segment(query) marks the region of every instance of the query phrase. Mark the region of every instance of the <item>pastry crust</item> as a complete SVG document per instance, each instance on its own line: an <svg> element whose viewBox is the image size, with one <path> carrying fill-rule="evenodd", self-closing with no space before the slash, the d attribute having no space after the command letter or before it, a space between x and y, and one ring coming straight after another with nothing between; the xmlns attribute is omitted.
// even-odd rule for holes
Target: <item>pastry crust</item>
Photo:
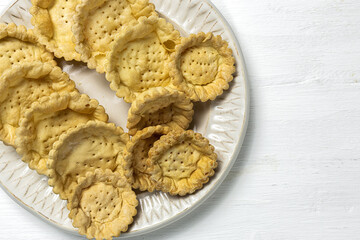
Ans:
<svg viewBox="0 0 360 240"><path fill-rule="evenodd" d="M137 212L138 202L132 188L150 192L157 190L174 195L182 196L193 193L207 183L218 165L214 148L204 136L187 129L193 118L193 102L213 100L227 89L235 71L235 60L227 42L211 33L200 33L183 39L174 26L158 15L149 0L31 0L33 5L30 11L32 15L31 23L36 27L33 31L21 26L0 24L0 132L0 139L8 145L13 145L30 168L48 177L48 183L61 198L68 201L69 216L73 221L73 226L89 238L110 239L127 230ZM66 61L74 60L87 62L88 67L100 73L106 73L106 77L117 96L132 104L128 113L127 126L129 134L124 132L122 128L107 122L108 116L98 101L78 92L73 81L56 65L53 54L45 49L54 53L57 58L64 57Z"/></svg>
<svg viewBox="0 0 360 240"><path fill-rule="evenodd" d="M32 16L31 22L35 29L36 34L38 35L39 41L41 43L58 58L63 58L67 61L75 60L80 61L80 54L75 51L75 44L73 41L74 36L72 32L73 18L77 4L82 0L32 0L33 6L29 9Z"/></svg>
<svg viewBox="0 0 360 240"><path fill-rule="evenodd" d="M0 63L1 61L0 70L0 75L5 71L10 68L15 64L30 63L36 61L47 62L55 66L57 65L52 54L46 50L43 46L38 43L38 39L33 32L33 30L28 30L23 26L17 26L13 23L8 24L4 24L0 23Z"/></svg>
<svg viewBox="0 0 360 240"><path fill-rule="evenodd" d="M131 185L127 182L125 177L117 173L113 173L108 169L104 171L97 169L94 173L88 172L85 176L78 179L74 193L67 206L70 211L69 217L73 220L73 226L79 229L79 233L86 236L89 239L94 239L101 240L119 236L121 232L126 232L129 225L133 222L133 218L137 213L136 208L138 204L135 193L131 190Z"/></svg>
<svg viewBox="0 0 360 240"><path fill-rule="evenodd" d="M174 85L180 90L184 92L194 101L200 101L204 102L208 100L213 100L218 96L222 94L224 89L225 90L229 88L228 83L233 80L233 74L235 71L235 60L232 54L232 50L228 47L228 43L219 36L215 36L211 33L206 34L202 32L197 34L198 35L193 34L186 38L183 38L180 44L176 46L176 51L171 55L170 74Z"/></svg>
<svg viewBox="0 0 360 240"><path fill-rule="evenodd" d="M160 137L169 133L170 132L170 128L158 125L157 127L152 126L137 132L131 139L126 146L126 150L124 156L127 162L131 162L132 164L134 181L132 185L133 189L138 189L142 191L147 191L151 192L155 190L156 183L151 179L151 175L149 171L148 160L148 153L151 148L156 141L160 139Z"/></svg>
<svg viewBox="0 0 360 240"><path fill-rule="evenodd" d="M161 86L163 87L171 85L171 80L169 73L168 63L170 62L170 53L175 50L175 46L180 43L180 33L169 23L165 19L154 16L147 18L143 17L139 19L138 23L130 25L121 32L113 45L107 59L107 67L106 78L110 83L110 88L115 91L117 96L123 98L127 102L133 102L139 94L149 89Z"/></svg>
<svg viewBox="0 0 360 240"><path fill-rule="evenodd" d="M214 170L217 166L217 156L212 145L210 145L208 140L198 133L194 133L191 129L187 131L173 131L168 134L161 137L159 141L155 142L153 148L150 149L149 154L148 165L151 166L150 170L153 180L157 183L156 188L161 191L170 193L172 195L182 195L190 194L203 187L203 185L209 181L209 177L214 175Z"/></svg>
<svg viewBox="0 0 360 240"><path fill-rule="evenodd" d="M49 154L53 144L58 140L60 135L69 129L85 123L91 120L96 120L105 122L109 119L103 107L99 105L98 101L94 99L90 99L87 95L74 92L61 95L58 93L53 93L49 96L43 97L39 101L32 104L30 108L25 113L23 117L19 122L19 126L16 130L16 138L15 142L16 150L22 156L22 160L28 164L30 168L35 170L40 174L47 175L47 165Z"/></svg>
<svg viewBox="0 0 360 240"><path fill-rule="evenodd" d="M132 174L131 163L125 162L123 155L126 145L129 140L129 136L123 131L121 127L116 127L115 124L99 122L100 121L90 121L85 124L76 127L69 130L60 136L58 141L53 144L53 148L49 154L48 168L49 170L49 185L54 187L53 189L54 193L59 194L61 198L66 200L72 194L78 178L96 169L107 169L118 172L126 177L132 183Z"/></svg>
<svg viewBox="0 0 360 240"><path fill-rule="evenodd" d="M58 67L54 66L50 63L34 62L32 63L24 63L15 65L3 74L0 78L0 138L6 144L14 146L15 135L15 131L19 126L19 121L25 112L31 105L34 102L45 96L55 92L63 93L75 91L75 83Z"/></svg>
<svg viewBox="0 0 360 240"><path fill-rule="evenodd" d="M105 64L106 54L111 50L111 46L116 38L118 33L124 28L133 23L136 22L139 17L143 16L147 17L156 14L154 5L149 3L148 0L82 0L76 10L76 14L74 16L74 25L72 29L75 37L76 50L81 54L81 60L87 63L90 69L96 69L97 72L104 73L106 69Z"/></svg>
<svg viewBox="0 0 360 240"><path fill-rule="evenodd" d="M193 109L193 105L189 98L183 93L168 87L165 88L161 87L153 88L139 95L137 99L133 102L129 110L128 115L127 127L130 135L134 135L138 131L147 127L159 125L170 127L172 129L187 129L192 120L194 112Z"/></svg>

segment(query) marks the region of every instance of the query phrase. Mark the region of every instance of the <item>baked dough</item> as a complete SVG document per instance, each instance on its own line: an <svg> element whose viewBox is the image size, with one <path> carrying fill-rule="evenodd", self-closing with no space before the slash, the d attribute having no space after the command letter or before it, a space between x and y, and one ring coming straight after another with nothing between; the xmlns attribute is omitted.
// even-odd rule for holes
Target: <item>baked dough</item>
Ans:
<svg viewBox="0 0 360 240"><path fill-rule="evenodd" d="M136 22L139 17L146 16L157 15L154 9L154 5L149 3L148 0L82 0L77 9L74 18L74 23L73 32L75 37L76 49L81 55L82 61L87 62L89 69L95 69L100 73L105 72L105 64L106 54L111 50L111 46L116 38L118 33L132 22Z"/></svg>
<svg viewBox="0 0 360 240"><path fill-rule="evenodd" d="M96 168L95 172L88 172L84 177L80 177L77 181L77 185L71 198L67 206L70 211L69 217L73 220L73 226L78 229L80 234L85 235L89 239L94 239L101 240L119 236L121 232L127 231L128 225L133 222L133 218L137 212L136 208L138 204L135 193L132 191L131 186L127 181L125 177L108 169L104 171Z"/></svg>
<svg viewBox="0 0 360 240"><path fill-rule="evenodd" d="M13 65L13 67L4 73L0 78L0 139L6 144L14 146L15 136L16 138L15 131L19 126L19 121L25 112L30 107L33 102L37 101L42 97L47 96L54 92L65 93L75 91L75 83L71 80L69 78L68 74L64 73L59 67L55 67L50 63L35 62L31 63L25 63Z"/></svg>
<svg viewBox="0 0 360 240"><path fill-rule="evenodd" d="M56 63L54 60L53 54L47 51L43 46L38 43L38 39L31 29L27 30L24 26L17 26L13 23L7 24L9 25L0 23L0 63L1 61L0 70L0 75L6 70L11 68L15 64L29 63L36 61L47 62L56 67Z"/></svg>
<svg viewBox="0 0 360 240"><path fill-rule="evenodd" d="M180 36L179 32L175 30L173 26L164 19L154 16L147 18L140 18L138 23L130 25L121 32L115 42L108 58L106 77L110 84L111 89L115 91L117 96L123 98L127 102L133 102L139 94L149 89L160 86L164 87L170 85L171 81L169 74L168 64L170 60L170 53L174 51L176 44L180 43Z"/></svg>
<svg viewBox="0 0 360 240"><path fill-rule="evenodd" d="M214 170L217 166L217 156L212 145L210 145L208 140L198 133L194 133L191 129L187 131L173 131L168 134L161 137L159 141L155 142L153 147L149 151L149 160L150 171L152 178L156 183L156 188L164 192L168 192L172 195L182 195L190 194L203 187L203 185L209 181L209 177L214 175Z"/></svg>
<svg viewBox="0 0 360 240"><path fill-rule="evenodd" d="M188 37L182 39L181 44L177 45L174 53L171 57L170 69L170 76L172 77L173 83L178 89L186 93L189 98L194 101L200 101L204 102L208 100L213 100L218 96L222 94L224 89L225 90L229 88L229 82L233 80L233 74L235 70L234 64L235 60L232 54L232 50L228 47L228 43L219 36L215 36L211 33L206 34L202 32L196 35L192 34Z"/></svg>
<svg viewBox="0 0 360 240"><path fill-rule="evenodd" d="M53 190L55 193L59 194L62 199L68 199L73 193L76 182L79 177L83 176L88 172L92 172L98 169L108 169L114 172L118 172L132 182L132 174L131 163L124 162L123 153L129 138L128 134L124 133L121 127L116 127L115 124L99 122L100 121L91 121L87 123L71 129L60 136L58 141L54 143L53 148L50 152L48 165L49 173L49 185L54 187Z"/></svg>
<svg viewBox="0 0 360 240"><path fill-rule="evenodd" d="M73 41L74 37L72 31L73 21L73 17L76 7L81 0L31 0L33 6L29 9L32 16L31 22L34 27L40 43L46 46L48 50L54 53L57 58L63 58L67 61L75 60L80 61L80 55L75 50L75 44Z"/></svg>
<svg viewBox="0 0 360 240"><path fill-rule="evenodd" d="M127 162L131 162L132 164L134 181L132 186L134 189L138 189L142 191L147 191L151 192L154 191L156 184L151 178L151 175L149 171L148 160L148 154L154 143L159 140L161 136L168 134L170 131L170 127L164 127L160 125L153 127L155 126L148 127L136 133L127 144L126 149L124 156Z"/></svg>
<svg viewBox="0 0 360 240"><path fill-rule="evenodd" d="M21 155L24 162L28 163L30 168L35 170L40 174L47 175L47 166L49 153L54 143L58 140L60 135L68 131L69 129L92 120L96 120L105 122L109 119L103 107L99 105L98 101L94 99L90 99L87 95L76 92L66 93L61 95L58 93L54 93L49 96L43 97L39 101L32 104L31 108L26 111L20 122L19 126L16 130L16 138L15 143L17 152Z"/></svg>
<svg viewBox="0 0 360 240"><path fill-rule="evenodd" d="M162 125L170 127L172 129L187 129L192 120L194 112L193 109L193 105L189 98L187 98L185 94L171 88L156 87L148 90L139 95L137 99L132 104L128 112L128 117L127 126L130 135L134 135L137 131L150 126Z"/></svg>

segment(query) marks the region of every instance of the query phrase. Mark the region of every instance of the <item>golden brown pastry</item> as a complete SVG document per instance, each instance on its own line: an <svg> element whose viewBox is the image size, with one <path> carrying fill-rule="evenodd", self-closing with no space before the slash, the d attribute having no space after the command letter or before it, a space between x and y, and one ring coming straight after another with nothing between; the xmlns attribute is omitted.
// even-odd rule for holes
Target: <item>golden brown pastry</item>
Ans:
<svg viewBox="0 0 360 240"><path fill-rule="evenodd" d="M236 71L234 65L235 61L232 55L232 50L228 47L228 43L219 36L215 36L211 33L206 34L202 32L196 35L194 34L182 39L181 44L177 45L175 53L171 57L170 70L170 76L172 77L173 83L178 89L186 93L189 98L194 101L200 101L204 102L208 100L213 100L218 96L222 94L224 89L225 90L229 88L228 83L234 79L232 74Z"/></svg>
<svg viewBox="0 0 360 240"><path fill-rule="evenodd" d="M160 140L155 142L153 147L149 151L149 160L150 171L152 178L156 183L156 189L175 195L184 196L182 195L190 194L203 187L203 184L207 183L210 177L214 175L214 170L217 166L217 156L212 145L210 145L208 140L198 133L194 133L191 129L187 131L173 131L168 134L161 137Z"/></svg>

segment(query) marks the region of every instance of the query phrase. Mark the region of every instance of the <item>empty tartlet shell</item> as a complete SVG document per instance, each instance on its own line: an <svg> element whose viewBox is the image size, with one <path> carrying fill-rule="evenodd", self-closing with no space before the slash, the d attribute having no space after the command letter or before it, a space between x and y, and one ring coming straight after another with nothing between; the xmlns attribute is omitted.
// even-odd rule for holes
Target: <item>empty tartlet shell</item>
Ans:
<svg viewBox="0 0 360 240"><path fill-rule="evenodd" d="M65 43L70 46L59 46L59 43L53 38L54 34L53 22L54 18L50 16L49 8L54 6L54 4L58 4L62 2L58 0L31 0L33 6L29 9L32 16L31 23L34 27L35 32L38 37L38 41L42 44L46 46L49 51L54 53L57 58L63 58L67 61L75 60L80 62L80 54L75 51L75 45L71 38L69 42ZM74 2L74 6L72 6L72 9L68 9L64 6L70 1L66 0L67 2L63 1L64 7L61 9L71 11L75 13L75 9L77 4L81 0L69 0ZM72 16L67 19L65 24L73 24L72 14L67 14ZM70 27L68 34L73 34ZM71 49L70 51L67 49Z"/></svg>
<svg viewBox="0 0 360 240"><path fill-rule="evenodd" d="M22 160L28 164L30 168L35 170L40 174L47 175L47 168L46 164L48 160L48 156L42 156L37 149L33 149L31 144L37 136L34 133L36 127L35 122L35 118L37 119L50 114L67 109L71 110L80 114L87 115L89 116L91 120L95 120L105 122L109 119L103 107L99 105L98 101L94 99L90 99L86 94L82 94L75 92L61 94L57 93L53 93L49 96L46 96L33 103L30 108L25 113L19 124L19 128L16 129L16 138L15 142L16 150L22 156ZM76 123L75 127L82 123Z"/></svg>
<svg viewBox="0 0 360 240"><path fill-rule="evenodd" d="M132 162L133 174L134 181L132 185L133 189L138 189L141 191L146 191L153 192L155 189L156 183L151 179L151 175L149 171L148 172L149 166L147 165L150 161L147 161L148 155L148 151L144 151L144 149L141 149L141 142L146 140L155 136L160 139L160 136L168 134L170 132L170 128L159 125L155 126L148 127L136 133L127 144L125 153L124 157L127 162ZM138 152L143 152L145 158L136 158L135 154L140 153ZM150 150L155 141L148 143L152 146L147 146Z"/></svg>
<svg viewBox="0 0 360 240"><path fill-rule="evenodd" d="M235 71L235 60L232 54L232 50L228 47L228 43L221 38L221 36L215 36L211 33L205 33L201 32L197 34L191 34L189 37L183 38L180 44L176 46L175 52L171 55L170 70L170 75L172 78L172 84L185 93L193 101L200 101L204 102L208 100L213 100L229 88L229 84L227 84L233 80L233 74ZM223 59L222 60L221 70L217 74L213 81L205 85L195 85L187 81L182 74L180 67L181 65L181 57L184 52L189 49L198 46L209 46L214 48Z"/></svg>
<svg viewBox="0 0 360 240"><path fill-rule="evenodd" d="M73 181L66 180L67 185L65 186L61 179L64 176L60 176L56 169L56 165L59 160L63 157L59 153L59 149L66 145L68 140L73 139L79 136L83 136L86 131L93 133L95 130L104 132L109 130L112 134L112 136L118 136L119 141L124 145L124 150L127 143L130 139L128 134L124 132L122 128L116 126L112 123L106 123L98 121L90 121L85 124L80 125L74 128L69 129L66 133L60 135L59 140L54 143L52 149L49 154L49 158L47 166L49 170L48 173L49 179L48 184L53 187L53 192L60 195L60 198L67 200L71 195L73 191L74 184L76 184L76 179L73 179ZM132 182L132 170L130 162L126 162L123 157L123 153L120 148L118 153L115 157L116 165L112 171L117 172L126 177L131 184ZM76 178L78 178L90 171L95 171L96 167L88 166L88 169L86 169ZM107 166L103 166L104 168Z"/></svg>
<svg viewBox="0 0 360 240"><path fill-rule="evenodd" d="M1 75L0 80L0 104L6 100L9 96L9 89L14 86L20 85L24 79L30 79L28 80L36 79L39 81L47 81L49 86L52 92L48 93L49 95L53 92L70 92L75 91L75 83L69 79L69 76L58 67L53 65L52 63L45 63L36 61L31 63L29 62L25 62L20 64L16 64L10 69L6 71ZM19 124L17 121L17 126L7 126L5 131L4 126L5 123L0 120L0 137L4 142L4 143L9 145L14 146L14 142L16 137L15 131ZM15 116L20 120L22 116L25 112L31 105L36 99L31 100L27 99L24 105L20 107L19 114ZM41 94L45 96L45 92ZM30 96L24 96L27 98ZM37 91L36 89L33 91Z"/></svg>
<svg viewBox="0 0 360 240"><path fill-rule="evenodd" d="M214 175L215 171L214 170L217 166L217 156L214 151L214 147L209 143L209 141L200 134L188 129L187 131L172 131L168 134L161 137L160 140L155 142L154 145L149 152L148 165L151 166L149 170L152 176L152 178L156 183L156 189L169 193L172 195L178 195L182 196L193 193L197 190L202 188L204 184L208 182L210 177ZM196 163L196 169L192 172L190 177L178 180L165 176L163 171L159 164L159 159L166 157L170 149L176 149L181 144L188 144L187 151L191 148L202 154L201 158Z"/></svg>
<svg viewBox="0 0 360 240"><path fill-rule="evenodd" d="M130 135L134 135L138 131L152 125L147 125L146 118L153 113L160 109L161 103L166 107L171 107L172 113L171 117L171 121L162 123L158 123L155 125L161 125L170 127L172 129L187 129L192 120L193 114L194 114L193 107L193 103L187 98L185 94L177 90L167 87L155 87L157 88L152 88L140 94L132 104L128 112L128 117L127 126Z"/></svg>
<svg viewBox="0 0 360 240"><path fill-rule="evenodd" d="M170 53L175 50L167 47L165 43L172 42L175 46L180 43L180 34L172 25L164 19L157 16L151 16L149 17L140 17L137 22L130 24L120 32L107 57L107 64L106 78L110 83L110 88L115 91L117 96L124 99L126 102L130 103L134 101L142 92L135 91L128 86L124 84L119 74L117 67L117 52L126 49L127 43L145 38L151 33L155 32L162 45L166 51L167 54L169 54L168 61L170 61ZM171 85L171 79L168 73L167 82L165 78L160 80L158 85L163 87ZM167 73L170 71L167 63L164 63L164 67ZM148 87L143 92L149 89Z"/></svg>
<svg viewBox="0 0 360 240"><path fill-rule="evenodd" d="M23 59L18 63L29 62L38 61L43 62L47 62L55 66L58 64L55 62L53 54L47 51L44 46L40 44L38 38L34 33L33 29L28 29L24 26L18 26L13 23L6 24L0 23L0 45L2 40L8 37L17 39L25 43L29 43L33 44L35 48L39 50L37 54L36 53L36 58L30 59L32 60L27 59ZM7 67L6 65L5 70Z"/></svg>
<svg viewBox="0 0 360 240"><path fill-rule="evenodd" d="M86 42L86 37L84 32L86 19L89 17L90 11L98 7L108 0L82 0L77 7L76 12L73 18L74 22L72 29L74 36L74 41L76 45L76 50L81 56L81 61L85 62L90 69L94 69L100 73L104 73L106 70L106 65L99 63L89 46ZM126 1L131 5L132 13L136 19L140 18L144 16L146 17L158 14L155 11L155 6L147 0L118 0L121 1ZM112 32L107 34L115 35L114 39L118 38L118 32ZM128 25L134 24L138 21L134 20L128 22ZM110 43L109 45L110 49L113 43ZM108 52L104 52L105 56ZM98 50L101 51L101 49Z"/></svg>
<svg viewBox="0 0 360 240"><path fill-rule="evenodd" d="M73 221L73 226L78 229L80 234L85 235L90 239L94 238L98 240L107 239L111 239L120 235L121 232L126 232L129 225L133 222L133 218L137 213L136 207L138 206L138 201L136 198L136 194L132 191L131 186L127 181L126 178L118 173L114 173L107 169L104 171L97 169L93 172L88 172L85 176L81 177L77 180L77 185L75 188L74 193L67 205L67 207L70 211L69 216ZM118 194L121 195L121 204L116 204L115 207L120 208L116 216L108 215L112 219L104 223L100 222L94 221L82 210L81 202L83 195L83 191L88 189L98 183L109 185L118 190ZM105 193L94 192L94 195L100 195ZM113 201L118 199L110 199Z"/></svg>

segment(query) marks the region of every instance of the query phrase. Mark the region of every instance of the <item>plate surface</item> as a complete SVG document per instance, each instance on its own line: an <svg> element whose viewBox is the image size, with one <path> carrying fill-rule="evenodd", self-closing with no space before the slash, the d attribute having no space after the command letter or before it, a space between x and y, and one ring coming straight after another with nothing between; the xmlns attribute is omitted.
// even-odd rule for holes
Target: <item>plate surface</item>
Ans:
<svg viewBox="0 0 360 240"><path fill-rule="evenodd" d="M166 18L185 36L191 33L204 32L212 32L217 35L221 35L229 44L233 51L236 60L237 70L234 80L230 85L230 89L214 101L205 103L196 103L194 121L191 128L207 137L215 148L218 155L219 166L214 177L202 189L191 195L183 197L175 197L161 192L147 193L138 193L139 202L138 213L128 231L123 237L143 234L166 225L184 216L198 206L211 195L225 178L236 159L245 135L249 111L249 98L244 63L239 45L231 29L217 9L208 0L152 0L161 16ZM0 186L17 202L35 215L50 223L71 233L78 234L71 224L71 220L67 216L69 212L66 208L66 202L60 199L47 184L47 178L39 175L20 160L19 156L12 147L6 146L0 142ZM110 121L126 129L127 112L130 106L121 99L117 98L103 75L87 68L85 64L74 62L67 62L59 60L59 64L70 76L75 81L79 91L87 94L91 97L97 99L105 108L110 117ZM30 20L31 16L28 11L31 5L30 0L19 0L14 2L2 16L0 22L11 22L31 28Z"/></svg>

